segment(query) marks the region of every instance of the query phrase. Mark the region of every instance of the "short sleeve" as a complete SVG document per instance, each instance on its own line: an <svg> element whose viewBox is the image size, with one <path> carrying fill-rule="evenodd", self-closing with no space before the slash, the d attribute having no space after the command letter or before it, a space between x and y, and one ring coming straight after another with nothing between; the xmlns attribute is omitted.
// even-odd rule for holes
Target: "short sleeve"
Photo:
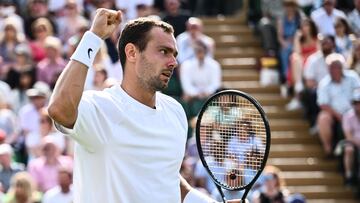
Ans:
<svg viewBox="0 0 360 203"><path fill-rule="evenodd" d="M330 100L329 96L327 92L327 88L325 84L325 81L324 80L328 79L326 78L325 78L320 82L319 87L317 90L317 102L319 106L324 105L328 105L330 104Z"/></svg>
<svg viewBox="0 0 360 203"><path fill-rule="evenodd" d="M78 109L78 113L76 121L73 129L67 128L58 124L55 124L56 128L61 132L71 137L79 144L87 149L88 151L93 152L100 146L105 143L105 139L103 136L107 134L104 131L104 123L106 119L104 119L99 109L97 104L91 94L85 94L85 92L79 104Z"/></svg>

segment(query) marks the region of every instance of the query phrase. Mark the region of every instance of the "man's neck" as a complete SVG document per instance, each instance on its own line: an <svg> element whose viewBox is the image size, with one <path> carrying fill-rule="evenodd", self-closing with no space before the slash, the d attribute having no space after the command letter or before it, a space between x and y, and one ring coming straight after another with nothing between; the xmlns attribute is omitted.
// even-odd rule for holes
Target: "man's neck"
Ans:
<svg viewBox="0 0 360 203"><path fill-rule="evenodd" d="M144 88L139 86L139 84L135 84L132 82L131 82L124 78L123 83L122 81L121 87L127 94L136 100L145 105L150 107L151 108L155 108L155 103L156 105L155 98L155 91L148 91Z"/></svg>

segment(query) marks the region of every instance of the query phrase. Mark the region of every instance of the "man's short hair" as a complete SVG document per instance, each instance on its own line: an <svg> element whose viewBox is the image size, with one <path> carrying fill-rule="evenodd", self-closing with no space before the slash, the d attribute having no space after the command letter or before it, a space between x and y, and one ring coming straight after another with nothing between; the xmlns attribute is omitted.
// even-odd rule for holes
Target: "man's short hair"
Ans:
<svg viewBox="0 0 360 203"><path fill-rule="evenodd" d="M126 58L125 47L128 43L132 43L138 48L140 52L144 50L149 42L150 38L149 32L155 27L162 28L165 33L173 34L174 30L172 26L167 23L153 18L147 17L142 18L138 18L134 20L129 21L125 26L122 32L118 42L118 48L120 61L124 70L125 68Z"/></svg>

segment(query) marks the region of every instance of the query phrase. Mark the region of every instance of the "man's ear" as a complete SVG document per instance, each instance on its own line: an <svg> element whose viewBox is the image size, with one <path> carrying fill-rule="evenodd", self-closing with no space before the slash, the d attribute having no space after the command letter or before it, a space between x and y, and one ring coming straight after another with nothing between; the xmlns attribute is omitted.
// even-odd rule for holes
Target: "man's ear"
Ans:
<svg viewBox="0 0 360 203"><path fill-rule="evenodd" d="M125 47L126 61L131 62L129 63L133 63L135 62L138 55L138 50L136 46L132 43L128 43Z"/></svg>

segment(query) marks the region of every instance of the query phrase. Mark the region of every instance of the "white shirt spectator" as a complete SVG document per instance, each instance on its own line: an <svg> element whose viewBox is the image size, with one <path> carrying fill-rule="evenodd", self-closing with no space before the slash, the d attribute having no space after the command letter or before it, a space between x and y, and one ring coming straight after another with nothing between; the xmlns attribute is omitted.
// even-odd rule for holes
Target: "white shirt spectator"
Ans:
<svg viewBox="0 0 360 203"><path fill-rule="evenodd" d="M194 46L194 42L195 40L191 38L190 34L186 31L177 36L176 40L177 42L178 50L178 54L177 58L180 64L181 64L186 60L191 59L195 57ZM208 49L207 55L211 57L213 56L213 54L214 40L210 37L203 34L202 33L198 40L200 40L205 43Z"/></svg>
<svg viewBox="0 0 360 203"><path fill-rule="evenodd" d="M358 36L356 37L360 37L360 14L358 10L356 9L355 9L349 14L347 19L350 25L350 26L355 34Z"/></svg>
<svg viewBox="0 0 360 203"><path fill-rule="evenodd" d="M154 2L154 0L134 0L128 1L120 0L116 0L115 3L117 8L123 10L125 10L125 14L126 20L130 20L134 19L138 17L137 12L137 5L143 4L147 6L153 6Z"/></svg>
<svg viewBox="0 0 360 203"><path fill-rule="evenodd" d="M319 30L319 34L320 33L324 35L335 35L335 29L334 24L336 19L340 17L346 19L346 15L341 11L337 9L334 8L330 16L327 14L324 8L319 8L311 13L311 18L315 23Z"/></svg>
<svg viewBox="0 0 360 203"><path fill-rule="evenodd" d="M353 93L355 89L360 87L360 79L358 75L354 71L348 70L344 70L342 79L341 79L340 83L336 83L332 81L332 80L329 74L321 81L317 90L317 96L318 94L317 102L319 106L324 105L329 105L333 109L340 114L343 114L352 108L351 101Z"/></svg>
<svg viewBox="0 0 360 203"><path fill-rule="evenodd" d="M21 130L24 130L30 133L30 132L39 133L40 127L40 116L38 111L32 103L29 103L21 108L19 111L19 115L20 125Z"/></svg>
<svg viewBox="0 0 360 203"><path fill-rule="evenodd" d="M317 52L309 56L305 64L304 71L304 78L307 80L315 80L319 85L319 83L328 73L328 67L326 63L325 62L325 58L322 52L323 51L317 51Z"/></svg>
<svg viewBox="0 0 360 203"><path fill-rule="evenodd" d="M42 203L72 203L73 201L73 191L71 186L70 189L69 193L62 193L61 188L58 186L55 187L49 190L44 194L43 198Z"/></svg>
<svg viewBox="0 0 360 203"><path fill-rule="evenodd" d="M200 66L198 59L196 58L188 60L183 63L180 68L180 72L181 84L185 94L192 96L196 96L204 93L208 94L212 94L221 87L221 68L219 63L210 57L205 57L202 65Z"/></svg>

